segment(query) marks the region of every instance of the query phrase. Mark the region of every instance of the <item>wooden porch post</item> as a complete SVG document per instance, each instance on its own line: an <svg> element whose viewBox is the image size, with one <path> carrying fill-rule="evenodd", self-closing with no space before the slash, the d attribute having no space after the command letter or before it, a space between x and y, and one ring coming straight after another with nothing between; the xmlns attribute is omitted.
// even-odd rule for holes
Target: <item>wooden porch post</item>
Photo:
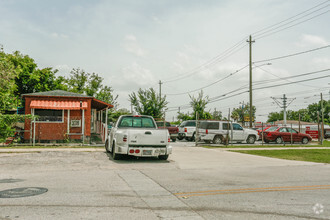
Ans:
<svg viewBox="0 0 330 220"><path fill-rule="evenodd" d="M105 136L104 140L106 140L108 133L108 108L106 108L105 124L106 127L105 128Z"/></svg>
<svg viewBox="0 0 330 220"><path fill-rule="evenodd" d="M82 139L84 145L85 133L85 111L86 110L82 109Z"/></svg>
<svg viewBox="0 0 330 220"><path fill-rule="evenodd" d="M68 109L67 112L67 134L69 137L70 129L70 109Z"/></svg>
<svg viewBox="0 0 330 220"><path fill-rule="evenodd" d="M33 140L32 139L32 127L33 121L31 118L30 127L30 143L31 145ZM32 116L34 116L34 110L32 107L31 112Z"/></svg>

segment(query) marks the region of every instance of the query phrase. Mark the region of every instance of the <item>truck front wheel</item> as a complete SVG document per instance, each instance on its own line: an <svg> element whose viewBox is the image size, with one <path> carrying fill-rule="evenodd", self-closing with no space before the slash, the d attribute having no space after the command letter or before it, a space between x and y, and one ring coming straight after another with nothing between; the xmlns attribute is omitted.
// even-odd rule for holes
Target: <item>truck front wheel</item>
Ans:
<svg viewBox="0 0 330 220"><path fill-rule="evenodd" d="M169 156L170 155L160 155L157 157L161 160L167 160Z"/></svg>

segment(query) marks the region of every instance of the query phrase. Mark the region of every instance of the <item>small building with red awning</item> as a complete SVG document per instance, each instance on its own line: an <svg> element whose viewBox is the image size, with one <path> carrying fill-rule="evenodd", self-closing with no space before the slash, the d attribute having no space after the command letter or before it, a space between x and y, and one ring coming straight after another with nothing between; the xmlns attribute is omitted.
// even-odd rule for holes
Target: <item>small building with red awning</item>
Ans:
<svg viewBox="0 0 330 220"><path fill-rule="evenodd" d="M89 141L92 134L99 134L104 142L104 140L108 130L107 115L108 110L114 106L110 104L97 99L91 96L59 90L24 94L22 96L25 102L25 114L30 114L37 117L32 120L25 120L24 137L25 142L45 142L62 141L80 140L84 143Z"/></svg>

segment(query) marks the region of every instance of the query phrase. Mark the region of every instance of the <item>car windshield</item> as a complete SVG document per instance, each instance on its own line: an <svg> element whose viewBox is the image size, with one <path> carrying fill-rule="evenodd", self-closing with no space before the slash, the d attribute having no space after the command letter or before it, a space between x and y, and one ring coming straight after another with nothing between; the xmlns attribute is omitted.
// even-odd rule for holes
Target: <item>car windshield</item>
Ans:
<svg viewBox="0 0 330 220"><path fill-rule="evenodd" d="M137 117L130 116L126 117L123 117L119 123L119 128L131 127L136 128L155 128L155 124L154 124L152 119L148 117Z"/></svg>
<svg viewBox="0 0 330 220"><path fill-rule="evenodd" d="M268 131L274 131L278 129L278 127L271 127L266 130Z"/></svg>

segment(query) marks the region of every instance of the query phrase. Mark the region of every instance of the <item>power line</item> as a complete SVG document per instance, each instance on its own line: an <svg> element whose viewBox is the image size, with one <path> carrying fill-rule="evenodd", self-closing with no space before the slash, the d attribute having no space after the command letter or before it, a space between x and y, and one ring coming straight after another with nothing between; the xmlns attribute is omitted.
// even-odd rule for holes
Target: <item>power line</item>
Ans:
<svg viewBox="0 0 330 220"><path fill-rule="evenodd" d="M330 10L328 10L324 12L314 16L310 18L304 20L300 22L284 28L277 31L272 32L268 34L258 37L255 39L259 39L267 37L274 34L290 28L305 22L313 19L329 12Z"/></svg>
<svg viewBox="0 0 330 220"><path fill-rule="evenodd" d="M289 80L288 79L304 76L315 74L321 72L328 71L326 70L313 72L302 74L282 78L268 71L267 71L260 67L256 65L256 67L262 70L267 73L271 74L271 75L276 77L280 79L280 80L284 80L290 82L292 81ZM259 81L255 82L256 85L259 84L273 82L273 79L269 80L267 80ZM304 86L312 87L314 88L318 88L313 86L302 84Z"/></svg>
<svg viewBox="0 0 330 220"><path fill-rule="evenodd" d="M315 89L304 91L303 90L303 94L300 93L302 93L301 91L289 93L286 94L288 95L296 95L297 98L301 97L299 96L304 96L307 94L315 93L320 91L324 91L330 89L327 87L322 87L324 88ZM171 108L176 108L172 110L167 111L170 112L177 111L178 108L181 107L181 111L183 109L188 109L192 107L188 105L183 105L183 106L168 107ZM257 99L253 102L255 103L258 103L269 100L272 97L266 97L264 98ZM237 104L231 104L233 105L228 105L220 107L219 110L226 110L230 107L231 108L237 106ZM246 91L243 92L239 94L233 95L235 96L248 92ZM263 109L266 107L258 107L258 109L263 108ZM271 107L267 106L267 108L272 108L275 106ZM215 101L219 101L221 100L217 100ZM210 102L208 103L212 103L214 102ZM303 104L301 105L305 105L307 104ZM315 94L318 95L318 94L319 93ZM277 107L276 105L275 107Z"/></svg>
<svg viewBox="0 0 330 220"><path fill-rule="evenodd" d="M302 96L306 96L306 94L313 94L320 91L324 91L329 89L328 87L324 87L322 88L314 89L305 91L304 90L302 95L300 90L299 92L285 93L288 95L296 95L297 99L299 99L301 95ZM272 97L266 97L264 98L260 98L255 100L254 103L258 103L259 104L265 101L270 101L268 100ZM219 109L225 109L225 110L230 107L231 108L236 106L239 104L235 103L237 104L234 104L223 106ZM267 107L259 107L256 109L265 108L269 108L269 106L265 106ZM270 108L272 108L271 106Z"/></svg>
<svg viewBox="0 0 330 220"><path fill-rule="evenodd" d="M326 46L321 47L308 50L292 54L282 56L278 57L272 58L267 59L253 62L254 63L258 63L271 61L275 60L282 59L298 55L307 53L323 49L328 48L330 47L330 45L326 45Z"/></svg>
<svg viewBox="0 0 330 220"><path fill-rule="evenodd" d="M262 87L260 87L253 90L258 90L266 88L271 88L280 86L293 84L303 82L315 80L325 78L330 77L330 75L326 75L326 76L317 77L303 80L291 82L281 84L273 85Z"/></svg>
<svg viewBox="0 0 330 220"><path fill-rule="evenodd" d="M271 61L275 60L282 59L286 58L303 54L308 53L319 50L329 48L330 46L330 45L327 45L322 47L316 48L309 50L304 51L278 57L253 62L253 64L258 63ZM165 94L171 96L182 95L197 91L198 91L211 86L226 79L235 74L246 68L249 65L246 65L240 69L232 73L231 73L225 77L218 80L212 83L200 88L186 92L171 94ZM282 78L279 79L286 80L290 78L293 78L305 75L308 75L318 73L318 70L317 72L313 72L305 74L294 76ZM264 83L268 82L266 81L259 81L252 84ZM266 72L268 72L256 65L255 66L257 67ZM326 71L328 70L323 70Z"/></svg>
<svg viewBox="0 0 330 220"><path fill-rule="evenodd" d="M329 6L329 5L319 8L307 14L305 14L305 13L310 11L330 1L325 1L311 8L289 18L277 23L262 29L252 34L256 34L257 38L258 39L263 38L270 35L297 25L301 23L312 19L328 12L329 10L315 16L302 21L293 25L284 28L274 32L270 31L273 31L305 17L323 9ZM244 40L242 40L237 43L222 53L213 58L207 62L184 74L180 77L176 77L175 79L165 80L163 80L163 83L168 83L180 80L191 76L201 71L206 68L208 68L213 65L220 62L244 48L246 45L235 50L238 47L244 43ZM303 15L303 16L293 20L292 19L297 17L301 15ZM286 23L283 23L287 21L290 21ZM268 34L267 33L269 32L270 32L272 33Z"/></svg>
<svg viewBox="0 0 330 220"><path fill-rule="evenodd" d="M268 86L255 88L254 90L261 90L261 89L277 87L287 85L298 83L302 82L315 80L325 78L330 77L330 75L326 75L326 76L317 77L303 80L297 81L286 83L279 84L275 85L270 85ZM230 96L226 96L228 93L221 96L225 96L224 98L212 100L210 103L212 103L218 101L219 101L233 97L249 92L249 90L245 90L245 91L235 94L234 94ZM320 72L329 71L330 69L325 69L327 70L322 70L313 72L313 73ZM238 91L242 89L237 90Z"/></svg>
<svg viewBox="0 0 330 220"><path fill-rule="evenodd" d="M287 29L291 27L295 26L304 22L310 20L323 14L325 13L322 13L315 16L302 21L292 25L279 30L279 31L273 31L288 25L294 22L304 18L317 12L328 7L330 5L325 5L327 6L322 7L311 12L307 14L305 14L304 13L313 9L316 7L314 7L308 10L303 13L299 13L304 15L296 19L294 19L293 18L299 16L297 15L295 16L278 23L277 25L272 25L274 26L278 26L262 32L260 31L258 31L262 33L258 34L255 34L255 38L256 37L259 39L272 34L276 33L282 30ZM281 23L285 24L279 25ZM284 23L286 20L287 22L285 23ZM326 3L325 1L323 4ZM290 20L292 21L289 21L287 20ZM272 33L269 33L270 32ZM268 33L270 34L267 34Z"/></svg>
<svg viewBox="0 0 330 220"><path fill-rule="evenodd" d="M191 76L194 75L199 72L210 67L215 64L220 62L224 60L230 56L238 52L247 46L245 45L235 50L235 48L236 48L244 43L244 41L242 41L238 43L234 45L234 46L227 50L223 53L215 57L203 64L186 73L179 77L177 77L174 79L168 80L164 80L164 83L169 83L171 82L180 80Z"/></svg>
<svg viewBox="0 0 330 220"><path fill-rule="evenodd" d="M323 70L315 71L302 74L295 75L287 77L281 78L281 80L285 80L299 77L304 76L312 75L317 73L329 71L330 69L325 69ZM255 81L253 85L258 85L262 84L273 83L274 81L274 79L269 79L271 80L267 80ZM231 91L225 94L229 94L233 92L239 91L248 87L248 84L247 84L243 86L242 86L237 89ZM214 99L224 96L224 95L220 95L222 96L218 96L214 97ZM292 83L297 83L295 82L294 82Z"/></svg>
<svg viewBox="0 0 330 220"><path fill-rule="evenodd" d="M307 12L324 4L330 1L328 0L326 1L325 1L313 7L306 10L295 15L284 20L269 26L253 33L252 34L252 35L256 35L256 34L264 31L268 29L270 29L275 26L279 26L278 25L283 23L294 18Z"/></svg>
<svg viewBox="0 0 330 220"><path fill-rule="evenodd" d="M233 72L222 78L212 83L197 89L186 92L179 93L173 94L165 94L171 96L188 94L189 93L201 90L211 86L224 80L232 76L246 68L249 65L245 65L245 66L239 69L234 72Z"/></svg>

